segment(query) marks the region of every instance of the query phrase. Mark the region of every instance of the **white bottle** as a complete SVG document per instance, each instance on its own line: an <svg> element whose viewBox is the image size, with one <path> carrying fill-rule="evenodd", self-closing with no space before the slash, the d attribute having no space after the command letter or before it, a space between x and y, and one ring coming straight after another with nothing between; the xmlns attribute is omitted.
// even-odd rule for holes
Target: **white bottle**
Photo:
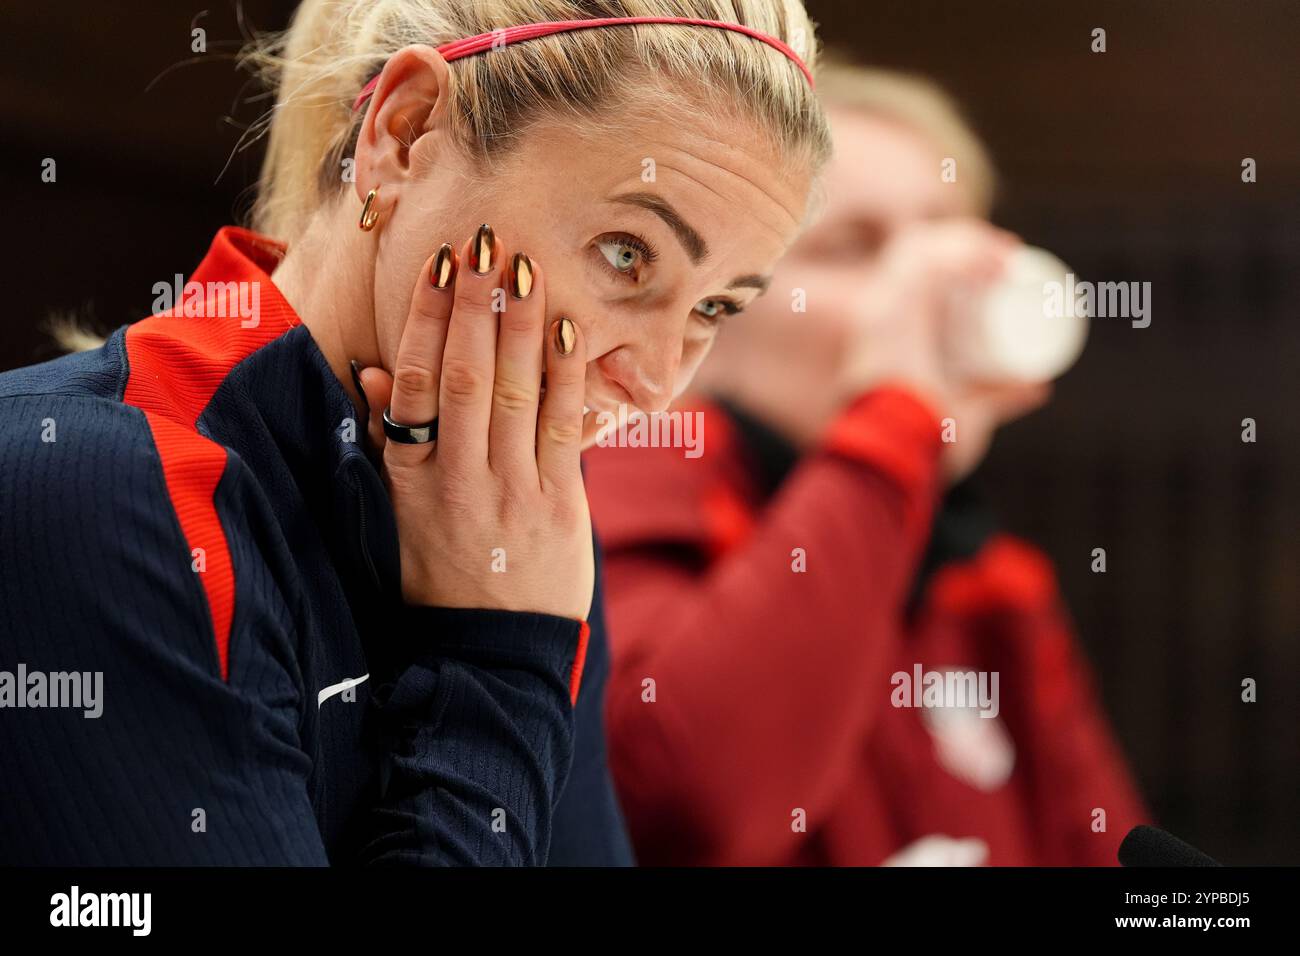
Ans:
<svg viewBox="0 0 1300 956"><path fill-rule="evenodd" d="M945 323L945 354L953 370L967 380L1003 383L1036 383L1055 379L1077 361L1087 337L1088 318L1076 303L1066 298L1068 266L1047 251L1027 245L1012 255L1004 275L980 294L959 296Z"/></svg>

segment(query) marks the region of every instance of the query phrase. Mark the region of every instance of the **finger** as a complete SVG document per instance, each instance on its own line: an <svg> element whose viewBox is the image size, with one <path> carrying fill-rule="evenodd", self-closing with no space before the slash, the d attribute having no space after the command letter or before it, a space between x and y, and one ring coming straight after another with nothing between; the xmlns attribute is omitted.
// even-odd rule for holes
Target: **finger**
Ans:
<svg viewBox="0 0 1300 956"><path fill-rule="evenodd" d="M384 409L388 407L391 401L393 382L391 374L379 367L368 367L360 371L359 375L369 406L367 429L372 447L382 453L387 440L383 428L382 416Z"/></svg>
<svg viewBox="0 0 1300 956"><path fill-rule="evenodd" d="M486 462L496 356L497 314L493 307L504 300L501 261L504 250L490 227L484 223L463 249L461 266L455 285L454 300L443 357L439 395L440 411L439 432L440 460L450 465L466 462Z"/></svg>
<svg viewBox="0 0 1300 956"><path fill-rule="evenodd" d="M538 471L543 488L562 488L581 480L580 460L586 373L585 340L577 324L566 318L560 318L547 329L545 345L547 391L542 400L538 418L536 439Z"/></svg>
<svg viewBox="0 0 1300 956"><path fill-rule="evenodd" d="M453 304L452 286L457 269L455 250L445 243L426 263L416 284L394 365L389 406L392 420L403 425L422 425L438 417L440 372ZM430 453L429 447L403 446L402 454Z"/></svg>
<svg viewBox="0 0 1300 956"><path fill-rule="evenodd" d="M543 364L543 331L545 319L545 294L542 272L524 253L516 253L505 270L510 293L505 299L505 311L500 313L488 455L495 471L517 469L516 473L536 475L536 437Z"/></svg>

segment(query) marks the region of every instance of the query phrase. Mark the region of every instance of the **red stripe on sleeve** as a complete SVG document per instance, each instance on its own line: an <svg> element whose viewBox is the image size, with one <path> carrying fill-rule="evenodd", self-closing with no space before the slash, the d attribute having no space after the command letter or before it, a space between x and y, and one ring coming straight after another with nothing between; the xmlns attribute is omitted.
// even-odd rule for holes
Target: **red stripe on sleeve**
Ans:
<svg viewBox="0 0 1300 956"><path fill-rule="evenodd" d="M225 449L188 428L147 409L146 414L161 461L167 490L193 559L195 550L202 549L203 563L197 573L208 602L222 677L228 679L228 650L235 595L233 566L226 538L214 504L215 489L224 471L227 457Z"/></svg>
<svg viewBox="0 0 1300 956"><path fill-rule="evenodd" d="M582 620L581 624L575 656L570 678L570 692L571 704L575 706L579 692L584 668L590 633L589 623Z"/></svg>
<svg viewBox="0 0 1300 956"><path fill-rule="evenodd" d="M229 227L218 232L206 257L189 281L207 288L209 283L248 284L257 290L258 314L247 318L220 310L215 302L205 303L201 315L186 315L183 306L172 315L154 315L128 328L125 339L129 370L122 401L143 411L160 457L167 491L190 550L191 567L196 549L201 549L205 570L198 573L209 607L222 679L229 677L229 646L235 599L234 570L227 541L213 497L227 464L226 448L197 432L198 419L234 366L300 322L268 276L284 248L249 231Z"/></svg>

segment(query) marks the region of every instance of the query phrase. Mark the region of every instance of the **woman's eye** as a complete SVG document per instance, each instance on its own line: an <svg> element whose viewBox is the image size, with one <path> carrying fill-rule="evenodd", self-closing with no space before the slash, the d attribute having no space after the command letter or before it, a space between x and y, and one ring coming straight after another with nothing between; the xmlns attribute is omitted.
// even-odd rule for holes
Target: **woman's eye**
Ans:
<svg viewBox="0 0 1300 956"><path fill-rule="evenodd" d="M701 301L695 308L696 313L710 320L718 320L724 315L730 315L738 313L740 309L732 303L721 299L707 299Z"/></svg>
<svg viewBox="0 0 1300 956"><path fill-rule="evenodd" d="M641 251L626 241L610 240L600 240L598 244L598 248L610 266L620 273L632 273L641 262L643 255Z"/></svg>

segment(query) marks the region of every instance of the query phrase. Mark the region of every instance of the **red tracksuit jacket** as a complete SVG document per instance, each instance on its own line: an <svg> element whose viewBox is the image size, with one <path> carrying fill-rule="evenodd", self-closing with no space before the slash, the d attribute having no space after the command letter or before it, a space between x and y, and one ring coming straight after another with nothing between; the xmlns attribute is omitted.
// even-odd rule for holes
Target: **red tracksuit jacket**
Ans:
<svg viewBox="0 0 1300 956"><path fill-rule="evenodd" d="M772 439L744 415L704 405L704 455L686 459L681 448L598 448L587 454L586 480L603 546L614 663L606 704L611 763L641 863L739 865L876 865L926 836L979 837L990 865L1111 865L1126 830L1147 817L1090 685L1047 560L1032 547L1005 535L983 534L970 554L934 563L940 427L932 412L905 390L884 388L864 396L834 423L821 449L791 464L775 482L763 472L764 445ZM946 668L998 671L1000 712L993 720L971 712L894 707L892 676Z"/></svg>

